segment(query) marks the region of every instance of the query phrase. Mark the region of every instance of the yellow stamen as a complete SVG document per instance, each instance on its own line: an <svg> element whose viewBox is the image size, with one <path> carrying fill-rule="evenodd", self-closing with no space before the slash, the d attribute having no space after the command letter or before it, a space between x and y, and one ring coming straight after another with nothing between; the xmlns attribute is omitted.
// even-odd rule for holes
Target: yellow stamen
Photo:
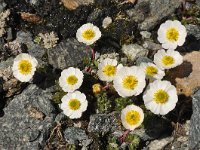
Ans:
<svg viewBox="0 0 200 150"><path fill-rule="evenodd" d="M174 64L174 58L171 56L166 56L168 55L164 56L162 59L162 63L166 66L169 66L173 64Z"/></svg>
<svg viewBox="0 0 200 150"><path fill-rule="evenodd" d="M177 41L179 37L179 33L176 28L169 28L166 33L166 36L168 40L172 42L176 42Z"/></svg>
<svg viewBox="0 0 200 150"><path fill-rule="evenodd" d="M76 110L80 108L81 104L79 100L77 99L70 99L69 103L68 104L71 110Z"/></svg>
<svg viewBox="0 0 200 150"><path fill-rule="evenodd" d="M21 74L25 75L30 74L32 69L32 65L30 61L26 60L21 60L18 65L18 68Z"/></svg>
<svg viewBox="0 0 200 150"><path fill-rule="evenodd" d="M82 34L83 38L87 40L90 40L94 38L95 37L95 33L92 29L89 29L85 30Z"/></svg>
<svg viewBox="0 0 200 150"><path fill-rule="evenodd" d="M71 85L75 85L78 81L78 78L74 75L69 76L66 80L67 84Z"/></svg>
<svg viewBox="0 0 200 150"><path fill-rule="evenodd" d="M155 93L154 94L154 101L158 104L163 104L167 102L169 97L168 93L165 91L161 89L159 90Z"/></svg>
<svg viewBox="0 0 200 150"><path fill-rule="evenodd" d="M129 90L132 90L137 86L138 82L137 78L135 76L129 75L130 76L126 76L123 80L123 87Z"/></svg>
<svg viewBox="0 0 200 150"><path fill-rule="evenodd" d="M135 125L139 123L140 119L140 115L139 112L132 110L128 112L127 113L125 118L127 123L131 125Z"/></svg>
<svg viewBox="0 0 200 150"><path fill-rule="evenodd" d="M156 75L158 71L157 68L156 68L152 66L147 66L145 72L146 70L146 74L150 76L152 76Z"/></svg>
<svg viewBox="0 0 200 150"><path fill-rule="evenodd" d="M117 71L116 66L108 65L107 65L103 68L103 72L105 75L111 77L109 76L114 76L116 73L116 69Z"/></svg>

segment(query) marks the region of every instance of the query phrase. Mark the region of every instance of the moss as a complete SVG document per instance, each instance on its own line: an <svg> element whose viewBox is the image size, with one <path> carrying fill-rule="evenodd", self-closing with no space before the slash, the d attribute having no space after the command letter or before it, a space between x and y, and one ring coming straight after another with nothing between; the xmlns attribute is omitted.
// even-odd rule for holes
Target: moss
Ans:
<svg viewBox="0 0 200 150"><path fill-rule="evenodd" d="M85 57L84 56L83 61L84 66L90 66L91 64L91 58L89 57Z"/></svg>
<svg viewBox="0 0 200 150"><path fill-rule="evenodd" d="M124 98L121 97L117 98L113 101L115 101L115 105L114 110L119 111L120 111L128 105L132 104L133 103L132 99L128 98Z"/></svg>
<svg viewBox="0 0 200 150"><path fill-rule="evenodd" d="M53 96L52 97L53 102L57 104L60 104L61 102L62 97L67 93L60 91L59 92L55 92Z"/></svg>
<svg viewBox="0 0 200 150"><path fill-rule="evenodd" d="M55 84L55 92L54 92L52 97L52 101L57 104L60 104L61 102L62 97L66 94L66 91L65 93L59 85L58 81L56 81Z"/></svg>
<svg viewBox="0 0 200 150"><path fill-rule="evenodd" d="M129 35L123 35L120 40L120 45L121 45L128 44L126 45L134 43L134 37Z"/></svg>
<svg viewBox="0 0 200 150"><path fill-rule="evenodd" d="M34 39L34 42L39 45L41 43L42 39L40 36L36 36Z"/></svg>
<svg viewBox="0 0 200 150"><path fill-rule="evenodd" d="M111 112L111 108L112 106L110 98L109 100L106 93L104 92L102 93L101 93L97 95L96 94L97 102L97 112L100 113L107 113Z"/></svg>
<svg viewBox="0 0 200 150"><path fill-rule="evenodd" d="M66 149L67 150L76 150L76 146L73 144L67 144Z"/></svg>
<svg viewBox="0 0 200 150"><path fill-rule="evenodd" d="M46 65L41 65L38 69L37 67L37 72L41 73L45 73L46 75L48 68L48 66Z"/></svg>
<svg viewBox="0 0 200 150"><path fill-rule="evenodd" d="M122 14L118 14L115 19L115 20L109 27L105 32L104 34L110 36L118 41L119 41L120 45L134 43L135 41L134 37L137 37L139 32L137 30L137 24L134 22L129 20L126 16L127 15Z"/></svg>
<svg viewBox="0 0 200 150"><path fill-rule="evenodd" d="M200 25L200 7L199 7L195 5L186 10L183 18L181 22L183 22L181 23L185 25L188 24L193 24Z"/></svg>
<svg viewBox="0 0 200 150"><path fill-rule="evenodd" d="M111 134L108 138L108 143L106 147L106 150L119 150L119 146L117 142L118 141L117 137L116 137L112 135Z"/></svg>
<svg viewBox="0 0 200 150"><path fill-rule="evenodd" d="M128 149L131 150L136 150L138 147L140 143L140 139L139 136L132 134L130 134L126 137L125 142L129 143L128 144Z"/></svg>

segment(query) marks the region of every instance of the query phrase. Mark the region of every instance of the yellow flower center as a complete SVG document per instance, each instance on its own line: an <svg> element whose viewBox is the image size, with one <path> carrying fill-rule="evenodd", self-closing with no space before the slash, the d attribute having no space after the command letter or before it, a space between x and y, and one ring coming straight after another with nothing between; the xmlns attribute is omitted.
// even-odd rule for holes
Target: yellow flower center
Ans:
<svg viewBox="0 0 200 150"><path fill-rule="evenodd" d="M111 77L109 76L114 76L116 73L116 66L108 65L107 65L103 68L103 72L105 75Z"/></svg>
<svg viewBox="0 0 200 150"><path fill-rule="evenodd" d="M165 66L169 66L173 64L174 64L174 58L171 56L165 56L162 58L162 62Z"/></svg>
<svg viewBox="0 0 200 150"><path fill-rule="evenodd" d="M126 76L123 80L123 87L129 90L132 90L137 86L138 82L137 78L135 76L129 75L130 76Z"/></svg>
<svg viewBox="0 0 200 150"><path fill-rule="evenodd" d="M72 85L76 84L78 82L78 78L74 75L69 76L66 80L67 84Z"/></svg>
<svg viewBox="0 0 200 150"><path fill-rule="evenodd" d="M163 104L167 102L169 97L168 93L165 91L161 89L159 90L155 93L154 94L154 101L158 104Z"/></svg>
<svg viewBox="0 0 200 150"><path fill-rule="evenodd" d="M179 37L179 33L176 28L169 28L166 33L166 35L167 39L171 42L176 42L177 41Z"/></svg>
<svg viewBox="0 0 200 150"><path fill-rule="evenodd" d="M135 125L139 123L140 119L140 115L139 112L132 110L130 111L128 111L125 118L126 122L131 125Z"/></svg>
<svg viewBox="0 0 200 150"><path fill-rule="evenodd" d="M76 110L80 108L81 104L79 100L77 99L70 99L69 103L68 104L71 110Z"/></svg>
<svg viewBox="0 0 200 150"><path fill-rule="evenodd" d="M147 66L146 69L146 74L150 76L152 76L156 75L158 71L157 68L156 68L153 66Z"/></svg>
<svg viewBox="0 0 200 150"><path fill-rule="evenodd" d="M92 29L89 29L85 30L82 34L83 38L87 40L90 40L94 38L95 37L95 33Z"/></svg>
<svg viewBox="0 0 200 150"><path fill-rule="evenodd" d="M30 74L32 69L32 65L30 61L26 60L21 60L18 65L18 68L21 74L25 75Z"/></svg>

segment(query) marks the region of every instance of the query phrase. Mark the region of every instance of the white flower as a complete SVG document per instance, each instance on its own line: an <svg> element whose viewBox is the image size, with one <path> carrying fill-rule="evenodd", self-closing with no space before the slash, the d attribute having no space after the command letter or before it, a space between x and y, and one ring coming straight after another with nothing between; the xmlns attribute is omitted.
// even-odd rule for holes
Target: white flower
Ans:
<svg viewBox="0 0 200 150"><path fill-rule="evenodd" d="M66 94L61 100L62 104L61 102L60 108L64 111L62 112L67 116L72 119L80 118L81 117L83 112L87 110L88 102L86 99L86 98L85 94L78 91L74 91L76 92Z"/></svg>
<svg viewBox="0 0 200 150"><path fill-rule="evenodd" d="M97 73L99 77L100 80L109 82L113 80L116 74L118 69L123 66L119 65L119 68L117 65L117 61L118 60L114 59L107 58L105 59L100 63L98 65L98 69Z"/></svg>
<svg viewBox="0 0 200 150"><path fill-rule="evenodd" d="M141 62L140 67L145 73L147 78L153 79L151 78L156 79L162 79L164 77L165 73L164 71L159 68L154 64L149 62L150 63L142 63Z"/></svg>
<svg viewBox="0 0 200 150"><path fill-rule="evenodd" d="M166 51L162 49L158 51L154 56L154 62L160 69L165 70L163 69L168 69L173 68L181 64L182 64L183 60L183 58L180 54L179 52L172 50L168 50Z"/></svg>
<svg viewBox="0 0 200 150"><path fill-rule="evenodd" d="M61 74L61 75L59 79L59 83L60 87L64 90L62 91L68 92L72 92L79 88L82 84L83 80L83 76L84 76L82 72L79 70L81 69L70 67L69 68L62 71Z"/></svg>
<svg viewBox="0 0 200 150"><path fill-rule="evenodd" d="M152 83L150 83L148 88L145 92L143 96L144 103L147 109L148 109L155 114L159 114L164 115L168 113L170 111L174 109L178 100L177 92L175 87L168 81L165 81L157 80Z"/></svg>
<svg viewBox="0 0 200 150"><path fill-rule="evenodd" d="M139 67L133 66L131 67L123 67L117 71L116 77L115 75L113 82L113 85L115 89L118 93L119 95L123 97L127 97L135 95L135 96L141 94L146 84L145 78L145 74Z"/></svg>
<svg viewBox="0 0 200 150"><path fill-rule="evenodd" d="M144 119L144 115L143 111L140 107L133 105L129 105L125 107L121 112L121 120L123 125L126 129L133 130L141 125Z"/></svg>
<svg viewBox="0 0 200 150"><path fill-rule="evenodd" d="M76 37L79 42L82 42L86 44L86 45L90 45L97 41L101 36L101 32L98 27L93 25L94 24L88 23L83 25L77 30Z"/></svg>
<svg viewBox="0 0 200 150"><path fill-rule="evenodd" d="M184 44L186 36L187 36L186 28L178 21L176 19L175 21L167 20L165 23L161 24L160 28L158 30L158 40L161 44L162 42L162 47L166 49L176 49L178 45L179 46L182 46Z"/></svg>
<svg viewBox="0 0 200 150"><path fill-rule="evenodd" d="M14 62L12 68L13 73L14 77L18 79L18 80L22 82L26 82L30 81L34 74L36 70L36 68L38 64L37 60L33 57L31 55L24 53L22 53L18 55L14 60Z"/></svg>

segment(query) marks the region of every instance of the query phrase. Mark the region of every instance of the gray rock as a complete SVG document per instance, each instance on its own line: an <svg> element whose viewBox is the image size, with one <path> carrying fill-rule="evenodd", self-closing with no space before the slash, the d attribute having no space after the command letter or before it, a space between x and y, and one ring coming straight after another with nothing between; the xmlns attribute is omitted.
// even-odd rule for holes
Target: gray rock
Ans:
<svg viewBox="0 0 200 150"><path fill-rule="evenodd" d="M144 123L145 127L144 129L140 128L142 129L136 129L130 133L138 135L143 141L147 141L152 140L159 138L161 138L164 134L168 133L170 134L169 132L171 129L172 128L170 122L167 121L161 118L157 117L152 117L151 119L150 117L148 121L147 118L145 122Z"/></svg>
<svg viewBox="0 0 200 150"><path fill-rule="evenodd" d="M31 5L35 6L39 5L39 2L41 1L37 0L26 0L26 3L30 3Z"/></svg>
<svg viewBox="0 0 200 150"><path fill-rule="evenodd" d="M149 0L141 0L143 1L138 1L134 8L127 10L126 12L130 18L132 20L138 23L140 23L147 17L150 10L149 4Z"/></svg>
<svg viewBox="0 0 200 150"><path fill-rule="evenodd" d="M196 4L200 7L200 0L196 0Z"/></svg>
<svg viewBox="0 0 200 150"><path fill-rule="evenodd" d="M60 113L56 116L55 121L55 122L59 123L67 118L66 117L63 113L62 113Z"/></svg>
<svg viewBox="0 0 200 150"><path fill-rule="evenodd" d="M50 63L53 67L61 69L65 69L65 68L73 66L74 67L82 66L83 64L83 60L86 58L90 58L91 52L90 48L88 47L84 44L77 41L76 39L72 38L70 39L65 40L67 41L62 42L55 47L56 48L48 49L48 57L49 65Z"/></svg>
<svg viewBox="0 0 200 150"><path fill-rule="evenodd" d="M146 57L140 57L136 60L136 65L138 66L142 63L146 63L151 62L153 61Z"/></svg>
<svg viewBox="0 0 200 150"><path fill-rule="evenodd" d="M134 61L136 59L140 57L147 56L148 52L148 50L137 44L130 44L128 45L123 45L122 48L122 52L126 55L129 60Z"/></svg>
<svg viewBox="0 0 200 150"><path fill-rule="evenodd" d="M94 0L78 0L76 1L80 4L78 5L89 5L94 3Z"/></svg>
<svg viewBox="0 0 200 150"><path fill-rule="evenodd" d="M0 70L3 70L7 68L12 67L13 63L13 60L15 60L11 57L9 58L5 61L0 62Z"/></svg>
<svg viewBox="0 0 200 150"><path fill-rule="evenodd" d="M172 137L166 137L168 138L164 138L152 141L150 143L148 146L149 150L159 150L164 149L166 145L167 145L171 142L172 142L174 138Z"/></svg>
<svg viewBox="0 0 200 150"><path fill-rule="evenodd" d="M185 26L187 31L187 34L190 35L194 36L198 41L200 38L200 27L196 25L188 24L190 25L187 25Z"/></svg>
<svg viewBox="0 0 200 150"><path fill-rule="evenodd" d="M11 41L13 38L12 28L8 28L7 31L7 36L6 40L9 41Z"/></svg>
<svg viewBox="0 0 200 150"><path fill-rule="evenodd" d="M6 7L6 2L5 4L4 0L0 0L0 13L3 12L5 7Z"/></svg>
<svg viewBox="0 0 200 150"><path fill-rule="evenodd" d="M120 118L118 113L112 113L108 114L99 114L91 115L90 117L90 121L88 127L88 131L91 132L97 132L101 133L112 132L118 129L120 129L120 124L119 126L118 119Z"/></svg>
<svg viewBox="0 0 200 150"><path fill-rule="evenodd" d="M173 14L178 7L181 6L181 1L179 0L142 0L137 3L135 7L135 8L128 10L127 13L131 19L139 23L140 23L139 26L140 30L149 30L153 29L156 25L160 23L162 19Z"/></svg>
<svg viewBox="0 0 200 150"><path fill-rule="evenodd" d="M143 39L149 39L151 37L151 33L147 31L141 31L140 34L141 34Z"/></svg>
<svg viewBox="0 0 200 150"><path fill-rule="evenodd" d="M150 40L146 40L145 42L144 40L143 47L145 48L152 51L152 50L155 51L163 48L162 47L160 44L154 43L154 42Z"/></svg>
<svg viewBox="0 0 200 150"><path fill-rule="evenodd" d="M97 20L100 16L102 16L103 13L101 9L98 8L96 9L88 16L87 21L88 22L93 22Z"/></svg>
<svg viewBox="0 0 200 150"><path fill-rule="evenodd" d="M193 101L192 99L193 106L192 104L193 108L193 114L192 114L190 127L189 134L189 145L190 149L194 149L196 150L200 149L200 135L199 137L200 133L200 114L199 116L200 112L200 90L198 90L193 96Z"/></svg>
<svg viewBox="0 0 200 150"><path fill-rule="evenodd" d="M77 145L78 144L83 146L86 147L91 144L92 140L93 139L89 139L85 131L82 129L75 127L71 127L67 128L64 132L64 136L65 138L69 144L73 144Z"/></svg>
<svg viewBox="0 0 200 150"><path fill-rule="evenodd" d="M154 28L162 19L173 14L177 8L181 6L181 1L179 0L149 0L150 2L150 11L149 15L139 26L140 29L143 30L150 30Z"/></svg>
<svg viewBox="0 0 200 150"><path fill-rule="evenodd" d="M0 149L7 149L11 150L18 149L22 150L31 149L39 149L40 147L44 147L45 143L49 136L50 130L53 126L55 115L53 112L56 111L50 101L51 97L51 93L47 90L43 90L39 88L35 85L30 85L19 95L14 98L8 105L4 110L5 114L0 120Z"/></svg>
<svg viewBox="0 0 200 150"><path fill-rule="evenodd" d="M39 64L43 64L44 62L43 63L42 58L45 53L45 49L39 45L38 45L33 42L32 35L30 32L19 31L18 33L17 31L17 36L16 41L21 44L25 44L27 46L27 50L29 54L35 57L39 62Z"/></svg>

